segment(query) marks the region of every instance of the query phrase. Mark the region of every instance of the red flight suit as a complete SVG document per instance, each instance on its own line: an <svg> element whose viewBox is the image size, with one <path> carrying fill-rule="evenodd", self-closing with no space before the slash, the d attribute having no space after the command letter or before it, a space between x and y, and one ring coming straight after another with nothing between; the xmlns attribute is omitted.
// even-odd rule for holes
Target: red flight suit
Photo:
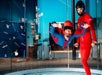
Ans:
<svg viewBox="0 0 102 75"><path fill-rule="evenodd" d="M77 43L81 44L80 45L80 48L81 60L83 66L87 75L91 75L90 68L87 62L89 55L90 55L91 47L92 40L96 41L96 35L93 22L92 18L89 14L85 13L83 15L78 18L78 26L77 27L79 28L77 29L82 31L84 29L81 30L80 28L82 21L84 23L88 23L86 24L90 25L90 27L86 29L86 33L82 36L77 39Z"/></svg>

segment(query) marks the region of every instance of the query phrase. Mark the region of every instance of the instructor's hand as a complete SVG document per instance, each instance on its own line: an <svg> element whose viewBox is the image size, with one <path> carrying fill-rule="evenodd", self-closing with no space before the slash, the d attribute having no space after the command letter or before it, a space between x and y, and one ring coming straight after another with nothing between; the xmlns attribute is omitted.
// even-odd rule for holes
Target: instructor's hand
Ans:
<svg viewBox="0 0 102 75"><path fill-rule="evenodd" d="M92 41L91 45L92 47L96 45L94 44L98 43L96 41Z"/></svg>
<svg viewBox="0 0 102 75"><path fill-rule="evenodd" d="M90 26L86 23L85 24L81 26L85 29L86 29Z"/></svg>

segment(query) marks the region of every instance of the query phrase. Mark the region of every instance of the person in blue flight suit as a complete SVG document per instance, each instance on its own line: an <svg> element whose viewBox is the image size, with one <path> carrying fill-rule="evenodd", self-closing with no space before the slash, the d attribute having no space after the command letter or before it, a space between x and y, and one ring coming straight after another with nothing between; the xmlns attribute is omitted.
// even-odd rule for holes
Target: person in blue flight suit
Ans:
<svg viewBox="0 0 102 75"><path fill-rule="evenodd" d="M58 24L55 22L51 24L50 29L50 33L52 38L56 44L64 48L65 48L70 44L73 39L84 35L86 31L86 30L89 26L87 24L83 24L82 23L81 28L85 28L84 29L83 31L76 30L74 34L73 33L73 24L68 20L67 19L64 23L64 26L62 30L63 30L63 34L61 33L56 32L55 29L55 28L59 28Z"/></svg>

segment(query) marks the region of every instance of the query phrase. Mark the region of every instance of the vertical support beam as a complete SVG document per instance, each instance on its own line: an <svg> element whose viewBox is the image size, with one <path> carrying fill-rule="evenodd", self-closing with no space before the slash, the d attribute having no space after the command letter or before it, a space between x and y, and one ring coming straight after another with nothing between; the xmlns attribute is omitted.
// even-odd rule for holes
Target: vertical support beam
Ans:
<svg viewBox="0 0 102 75"><path fill-rule="evenodd" d="M27 31L26 33L27 29L27 24L25 24L26 20L26 0L24 0L24 26L25 30L26 34L25 32L26 36L26 40L27 38ZM26 47L26 51L24 51L24 53L23 57L26 57L27 55L27 45ZM27 39L26 41L26 46L27 44Z"/></svg>
<svg viewBox="0 0 102 75"><path fill-rule="evenodd" d="M9 2L10 6L9 4L10 8L10 20L12 23L12 7L13 3L12 0L10 0L10 4ZM10 58L11 65L10 63L11 67L10 65L11 71L12 73L12 67L13 69L12 64L12 49L8 48L10 49L10 53L11 59ZM11 43L10 43L12 46L12 40L11 38ZM12 47L11 46L11 48L12 48Z"/></svg>
<svg viewBox="0 0 102 75"><path fill-rule="evenodd" d="M75 30L75 0L72 0L72 21L74 25L74 32ZM72 58L73 60L76 59L76 49L73 45L72 52ZM75 39L74 38L73 43L75 43Z"/></svg>

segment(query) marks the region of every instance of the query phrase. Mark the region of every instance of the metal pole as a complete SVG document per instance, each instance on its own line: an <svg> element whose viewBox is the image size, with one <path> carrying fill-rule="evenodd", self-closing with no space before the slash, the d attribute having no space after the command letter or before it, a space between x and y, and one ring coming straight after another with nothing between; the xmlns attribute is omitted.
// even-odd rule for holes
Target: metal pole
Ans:
<svg viewBox="0 0 102 75"><path fill-rule="evenodd" d="M68 19L68 0L66 0L66 19Z"/></svg>
<svg viewBox="0 0 102 75"><path fill-rule="evenodd" d="M66 0L66 19L68 19L68 0ZM67 63L69 69L69 46L67 47L68 51L68 65Z"/></svg>
<svg viewBox="0 0 102 75"><path fill-rule="evenodd" d="M68 49L68 69L69 67L69 46L67 47Z"/></svg>
<svg viewBox="0 0 102 75"><path fill-rule="evenodd" d="M100 63L100 43L97 43L97 69L99 69Z"/></svg>

